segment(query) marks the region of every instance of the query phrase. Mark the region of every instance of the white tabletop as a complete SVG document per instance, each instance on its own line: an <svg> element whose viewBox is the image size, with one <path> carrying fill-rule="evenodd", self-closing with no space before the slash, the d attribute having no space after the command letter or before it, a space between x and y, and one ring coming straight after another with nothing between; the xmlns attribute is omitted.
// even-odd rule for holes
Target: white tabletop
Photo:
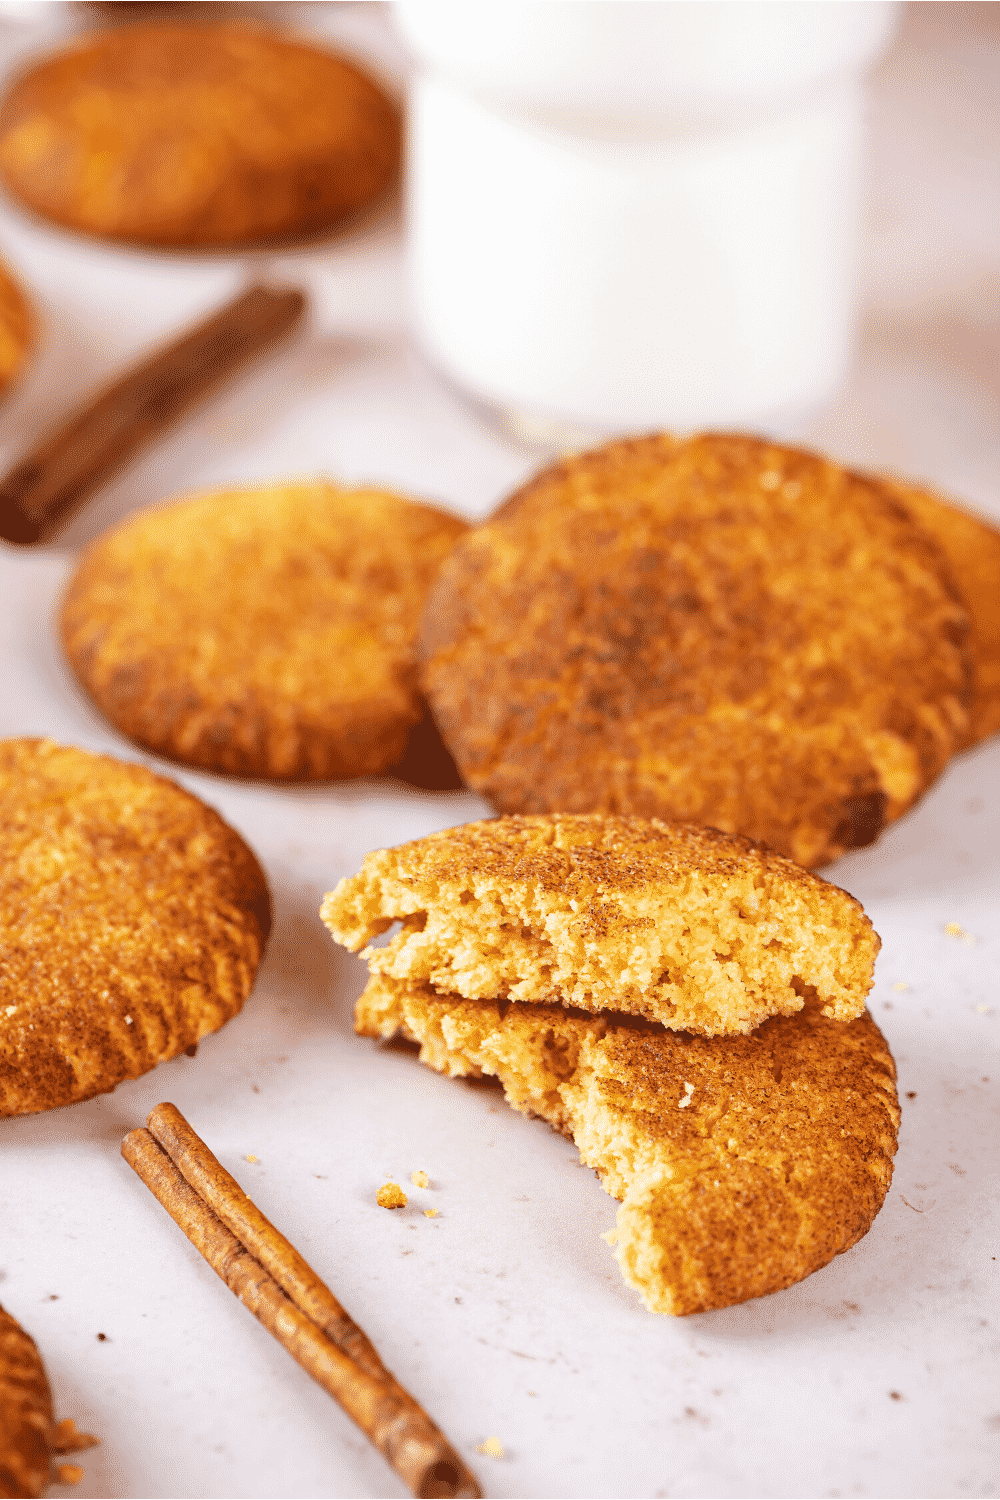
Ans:
<svg viewBox="0 0 1000 1500"><path fill-rule="evenodd" d="M916 810L877 842L825 871L861 899L884 940L871 1005L899 1064L903 1120L893 1188L871 1232L856 1248L791 1290L724 1311L674 1321L645 1312L601 1239L616 1211L568 1142L506 1108L496 1090L453 1083L352 1033L350 1008L364 981L363 965L331 944L316 915L322 894L374 848L487 814L474 794L423 794L391 781L275 790L157 764L114 732L76 690L54 642L53 612L78 544L124 513L189 488L310 473L382 483L480 516L539 462L493 434L427 370L407 340L399 217L392 213L336 242L266 257L271 272L309 288L313 318L301 338L200 410L99 496L50 549L0 549L0 734L36 734L154 764L218 808L259 852L275 894L276 926L256 990L241 1015L198 1049L90 1104L0 1123L0 1299L39 1342L61 1415L98 1435L78 1496L392 1496L406 1493L383 1459L223 1287L119 1156L120 1139L162 1098L174 1101L265 1212L289 1235L373 1339L390 1368L434 1416L494 1496L980 1496L1000 1494L997 1306L998 897L1000 893L1000 739L958 758ZM1000 222L1000 11L993 5L911 7L897 46L872 79L872 199L862 343L851 381L831 409L798 435L838 458L922 477L999 518ZM140 349L225 299L246 276L247 258L149 255L107 249L31 223L0 204L0 251L19 267L42 312L43 336L38 362L0 415L0 465L13 459L61 410ZM398 79L404 68L381 6L294 7L297 23L343 37ZM432 1182L396 1214L375 1206L376 1188L424 1168ZM0 33L6 65L46 28L7 20ZM49 34L68 24L69 8L50 7ZM502 1458L476 1451L496 1437Z"/></svg>

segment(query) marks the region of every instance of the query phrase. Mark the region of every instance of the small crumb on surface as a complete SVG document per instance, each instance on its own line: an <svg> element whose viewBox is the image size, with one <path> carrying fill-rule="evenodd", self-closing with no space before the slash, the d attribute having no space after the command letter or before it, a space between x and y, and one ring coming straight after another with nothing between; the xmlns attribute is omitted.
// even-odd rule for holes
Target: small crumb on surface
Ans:
<svg viewBox="0 0 1000 1500"><path fill-rule="evenodd" d="M504 1455L504 1449L499 1439L494 1436L490 1436L482 1444L478 1445L478 1451L494 1459L501 1459Z"/></svg>
<svg viewBox="0 0 1000 1500"><path fill-rule="evenodd" d="M108 1338L106 1334L102 1332L98 1332L96 1335L97 1340L103 1342L108 1341Z"/></svg>
<svg viewBox="0 0 1000 1500"><path fill-rule="evenodd" d="M976 937L963 928L958 923L952 922L943 927L946 935L956 938L968 945L975 945L977 941Z"/></svg>
<svg viewBox="0 0 1000 1500"><path fill-rule="evenodd" d="M894 991L901 993L908 991L910 989L910 985L902 981L898 981L893 986Z"/></svg>
<svg viewBox="0 0 1000 1500"><path fill-rule="evenodd" d="M376 1203L383 1208L392 1209L405 1207L407 1203L407 1197L398 1183L386 1182L378 1191L376 1195Z"/></svg>
<svg viewBox="0 0 1000 1500"><path fill-rule="evenodd" d="M914 1099L918 1096L916 1091L907 1091L905 1097L908 1099Z"/></svg>
<svg viewBox="0 0 1000 1500"><path fill-rule="evenodd" d="M433 1208L424 1210L424 1216L430 1218L438 1216L439 1212L436 1208Z"/></svg>
<svg viewBox="0 0 1000 1500"><path fill-rule="evenodd" d="M252 1154L245 1155L245 1160L250 1163L258 1163L259 1159L256 1155Z"/></svg>
<svg viewBox="0 0 1000 1500"><path fill-rule="evenodd" d="M977 1005L977 1012L982 1015L991 1014L990 1007L986 1005Z"/></svg>
<svg viewBox="0 0 1000 1500"><path fill-rule="evenodd" d="M422 1170L416 1170L411 1175L411 1183L419 1188L427 1188L429 1185L429 1178L427 1173Z"/></svg>
<svg viewBox="0 0 1000 1500"><path fill-rule="evenodd" d="M890 1398L895 1401L901 1401L904 1399L901 1393L897 1391L893 1390L889 1392Z"/></svg>

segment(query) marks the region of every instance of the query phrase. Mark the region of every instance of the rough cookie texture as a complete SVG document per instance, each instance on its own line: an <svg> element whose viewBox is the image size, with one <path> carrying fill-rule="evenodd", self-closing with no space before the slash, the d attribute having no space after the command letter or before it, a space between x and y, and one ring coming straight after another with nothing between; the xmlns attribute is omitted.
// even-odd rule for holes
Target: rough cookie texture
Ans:
<svg viewBox="0 0 1000 1500"><path fill-rule="evenodd" d="M350 62L320 49L250 29L194 26L129 26L92 37L34 66L12 83L0 108L0 174L8 190L34 211L64 226L109 239L144 245L209 247L282 239L326 229L382 195L397 177L400 151L399 112L374 81Z"/></svg>
<svg viewBox="0 0 1000 1500"><path fill-rule="evenodd" d="M870 1227L890 1186L899 1118L894 1064L883 1038L867 1012L847 1028L823 1017L814 1002L799 1017L771 1019L749 1037L710 1039L670 1032L622 1017L595 1017L553 1005L474 1001L436 994L428 986L375 974L357 1004L356 1029L365 1035L419 1042L421 1060L449 1076L497 1076L512 1107L544 1119L575 1141L583 1162L595 1169L607 1191L622 1201L617 1228L617 1256L624 1276L654 1312L685 1314L723 1307L788 1287L851 1247Z"/></svg>
<svg viewBox="0 0 1000 1500"><path fill-rule="evenodd" d="M239 1012L251 989L270 922L269 897L263 873L248 846L214 811L172 783L142 768L45 740L0 741L0 1116L31 1113L91 1098L187 1049Z"/></svg>
<svg viewBox="0 0 1000 1500"><path fill-rule="evenodd" d="M52 1398L42 1361L35 1343L14 1318L0 1306L0 1496L40 1497L50 1482L50 1459L49 1434L53 1426Z"/></svg>
<svg viewBox="0 0 1000 1500"><path fill-rule="evenodd" d="M971 688L966 616L935 543L884 490L808 453L747 437L708 434L681 443L664 435L619 442L547 468L455 548L429 597L422 632L423 679L435 718L465 780L505 812L619 812L699 822L759 839L809 867L871 841L919 798L965 739Z"/></svg>
<svg viewBox="0 0 1000 1500"><path fill-rule="evenodd" d="M336 941L356 952L399 920L402 929L382 948L364 948L372 974L431 985L437 991L473 999L559 1002L586 1010L625 1012L705 1035L747 1033L769 1017L801 1011L806 994L817 994L824 1013L844 1022L862 1014L880 942L858 901L792 862L744 839L707 829L631 817L554 815L501 818L457 827L366 857L360 874L344 879L324 900L321 915Z"/></svg>
<svg viewBox="0 0 1000 1500"><path fill-rule="evenodd" d="M971 619L970 639L973 664L973 691L968 742L977 743L1000 730L1000 531L995 525L923 488L896 480L881 480L887 490L937 542L947 561Z"/></svg>
<svg viewBox="0 0 1000 1500"><path fill-rule="evenodd" d="M416 682L415 637L426 593L444 557L468 526L440 510L376 490L346 490L317 482L214 492L134 515L86 549L68 587L60 615L63 646L77 676L103 712L127 735L159 753L195 766L238 775L290 780L332 779L373 774L396 764L424 710Z"/></svg>

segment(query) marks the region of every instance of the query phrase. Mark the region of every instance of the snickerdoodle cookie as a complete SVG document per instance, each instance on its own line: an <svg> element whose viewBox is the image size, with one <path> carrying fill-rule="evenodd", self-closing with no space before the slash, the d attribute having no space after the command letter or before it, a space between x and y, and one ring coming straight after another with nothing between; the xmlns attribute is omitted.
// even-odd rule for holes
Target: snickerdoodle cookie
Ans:
<svg viewBox="0 0 1000 1500"><path fill-rule="evenodd" d="M401 128L397 109L371 77L349 61L318 48L260 31L227 26L129 26L87 37L63 52L36 64L14 81L0 107L0 176L10 192L35 212L62 225L110 240L161 247L219 247L296 237L329 228L382 195L398 174Z"/></svg>
<svg viewBox="0 0 1000 1500"><path fill-rule="evenodd" d="M0 1116L32 1113L91 1098L193 1046L239 1012L252 987L271 918L267 885L256 859L239 835L197 798L144 768L43 740L19 739L0 742Z"/></svg>
<svg viewBox="0 0 1000 1500"><path fill-rule="evenodd" d="M34 319L28 299L9 269L0 261L0 395L17 379L34 342Z"/></svg>
<svg viewBox="0 0 1000 1500"><path fill-rule="evenodd" d="M839 1023L862 1015L880 942L858 901L798 865L744 839L705 828L608 815L510 816L458 827L366 856L360 874L346 878L324 900L321 915L336 941L356 952L399 921L402 929L384 946L364 949L372 974L469 999L562 1003L588 1011L626 1013L705 1035L749 1033L769 1017L800 1012L807 996Z"/></svg>
<svg viewBox="0 0 1000 1500"><path fill-rule="evenodd" d="M847 1026L824 1017L813 1000L800 1015L769 1020L750 1036L709 1038L672 1032L619 1016L593 1016L556 1005L466 999L436 993L428 984L374 974L356 1008L356 1030L385 1039L398 1035L421 1044L421 1060L449 1076L497 1076L513 1108L542 1118L573 1139L585 1164L595 1169L607 1191L622 1201L615 1238L621 1271L652 1311L680 1315L723 1307L788 1287L853 1245L868 1231L889 1189L899 1116L893 1059L868 1012Z"/></svg>
<svg viewBox="0 0 1000 1500"><path fill-rule="evenodd" d="M975 744L1000 730L1000 530L987 520L915 484L889 479L879 479L891 495L903 505L938 544L944 554L971 620L970 640L973 663L973 690L968 741Z"/></svg>
<svg viewBox="0 0 1000 1500"><path fill-rule="evenodd" d="M417 687L415 640L422 605L442 561L467 524L437 509L375 490L344 490L320 481L209 493L133 516L88 547L69 585L61 613L62 640L72 668L97 705L126 735L161 754L203 768L244 776L292 780L336 779L375 774L397 764L424 709Z"/></svg>
<svg viewBox="0 0 1000 1500"><path fill-rule="evenodd" d="M52 1456L94 1446L96 1439L87 1434L76 1432L72 1419L54 1422L51 1392L40 1354L32 1338L4 1308L0 1307L0 1496L40 1497L52 1482L71 1485L83 1477L81 1469L66 1464L53 1471Z"/></svg>
<svg viewBox="0 0 1000 1500"><path fill-rule="evenodd" d="M507 812L608 811L695 821L760 839L804 865L819 865L872 840L924 793L967 735L971 684L967 618L937 546L884 489L808 453L749 437L707 434L680 443L665 435L621 442L561 462L544 471L457 546L430 595L422 635L423 681L438 724L466 782Z"/></svg>

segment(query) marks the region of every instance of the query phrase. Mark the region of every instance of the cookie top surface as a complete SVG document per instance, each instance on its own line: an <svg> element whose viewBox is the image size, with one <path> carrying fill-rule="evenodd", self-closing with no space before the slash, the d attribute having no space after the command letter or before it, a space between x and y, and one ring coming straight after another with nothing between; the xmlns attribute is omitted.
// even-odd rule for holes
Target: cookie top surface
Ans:
<svg viewBox="0 0 1000 1500"><path fill-rule="evenodd" d="M265 877L248 846L213 810L179 787L143 768L42 740L0 741L0 1116L31 1113L91 1098L196 1044L240 1010L252 986L271 919Z"/></svg>
<svg viewBox="0 0 1000 1500"><path fill-rule="evenodd" d="M859 903L833 885L751 841L707 828L608 815L509 816L459 827L367 856L359 875L344 879L323 903L321 915L336 941L356 951L399 920L402 930L384 946L364 950L372 973L431 985L434 990L471 999L552 1000L591 1011L621 1011L703 1035L748 1033L769 1016L801 1011L806 996L815 993L828 1014L846 1022L862 1013L880 943Z"/></svg>
<svg viewBox="0 0 1000 1500"><path fill-rule="evenodd" d="M888 493L905 507L941 548L970 617L973 666L973 690L969 736L970 742L977 743L1000 730L1000 529L990 522L924 488L904 481L881 479Z"/></svg>
<svg viewBox="0 0 1000 1500"><path fill-rule="evenodd" d="M39 214L73 229L119 241L163 247L227 246L300 236L327 228L381 196L398 175L400 128L397 109L370 77L346 60L318 48L259 31L228 27L125 27L94 36L36 65L12 83L0 108L0 172L8 190Z"/></svg>
<svg viewBox="0 0 1000 1500"><path fill-rule="evenodd" d="M133 516L87 548L68 587L60 614L63 645L75 673L103 712L128 736L172 759L230 774L290 780L331 779L377 773L397 763L423 710L417 687L414 640L425 595L443 559L467 524L439 510L377 490L341 490L325 482L214 492Z"/></svg>
<svg viewBox="0 0 1000 1500"><path fill-rule="evenodd" d="M50 1451L48 1438L53 1422L52 1398L43 1364L35 1343L14 1318L0 1306L0 1495L40 1497L50 1482Z"/></svg>
<svg viewBox="0 0 1000 1500"><path fill-rule="evenodd" d="M421 1044L421 1060L451 1075L497 1075L513 1107L542 1117L575 1140L585 1164L597 1170L607 1191L624 1201L619 1217L618 1254L624 1272L655 1312L688 1313L724 1306L789 1286L851 1246L870 1226L890 1184L899 1116L893 1059L869 1014L844 1027L822 1016L814 1002L800 1015L769 1020L749 1037L700 1037L672 1032L617 1016L597 1017L542 1004L501 1004L436 994L427 986L375 974L358 1002L355 1025L363 1035L407 1037Z"/></svg>
<svg viewBox="0 0 1000 1500"><path fill-rule="evenodd" d="M548 468L457 546L431 594L422 631L423 680L435 717L465 779L503 811L611 811L702 822L764 841L805 865L820 864L875 838L883 825L907 810L940 771L966 733L969 680L967 621L937 547L885 491L812 455L747 437L708 434L682 443L663 435L617 443Z"/></svg>
<svg viewBox="0 0 1000 1500"><path fill-rule="evenodd" d="M9 269L0 262L0 392L4 391L17 377L34 343L34 319L28 299Z"/></svg>

